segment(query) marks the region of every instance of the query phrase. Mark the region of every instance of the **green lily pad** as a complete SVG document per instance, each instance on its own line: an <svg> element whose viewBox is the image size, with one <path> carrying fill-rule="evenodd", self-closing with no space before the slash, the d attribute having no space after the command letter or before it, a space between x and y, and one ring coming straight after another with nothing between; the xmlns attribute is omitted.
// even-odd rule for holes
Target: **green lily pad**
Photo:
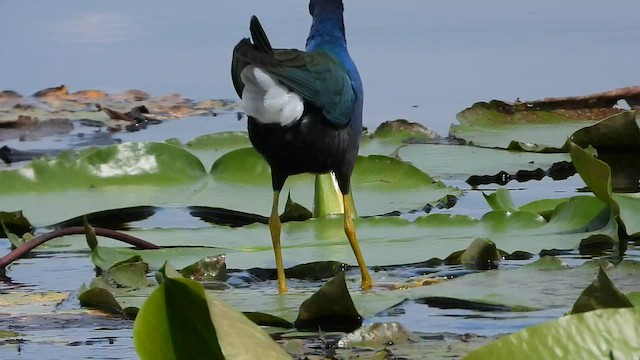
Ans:
<svg viewBox="0 0 640 360"><path fill-rule="evenodd" d="M196 282L182 278L179 274L175 275L171 273L163 275L163 282L149 297L141 308L134 324L134 343L139 356L143 359L182 359L199 358L224 359L218 340L217 331L213 324L209 309L202 286Z"/></svg>
<svg viewBox="0 0 640 360"><path fill-rule="evenodd" d="M224 150L226 151L250 145L250 143L247 132L241 131L231 131L229 132L221 132L203 135L195 138L185 144L186 147L192 150Z"/></svg>
<svg viewBox="0 0 640 360"><path fill-rule="evenodd" d="M380 124L369 138L387 142L404 143L422 143L434 141L440 138L438 134L418 123L409 121L404 119L396 119L398 120L387 121Z"/></svg>
<svg viewBox="0 0 640 360"><path fill-rule="evenodd" d="M626 296L633 305L635 307L639 307L640 309L640 291L633 291L631 292L626 294Z"/></svg>
<svg viewBox="0 0 640 360"><path fill-rule="evenodd" d="M210 168L213 163L221 156L230 151L251 146L247 131L229 131L227 132L221 132L203 135L195 138L185 144L185 148L198 157L206 168Z"/></svg>
<svg viewBox="0 0 640 360"><path fill-rule="evenodd" d="M109 278L119 285L124 287L141 288L150 286L151 284L146 275L148 271L148 266L145 262L139 261L128 261L114 266L108 270L108 274Z"/></svg>
<svg viewBox="0 0 640 360"><path fill-rule="evenodd" d="M514 203L509 193L508 189L504 188L500 188L493 193L489 195L482 194L489 205L493 210L503 210L512 212L514 211L518 211L518 209Z"/></svg>
<svg viewBox="0 0 640 360"><path fill-rule="evenodd" d="M584 290L573 306L570 313L575 314L586 312L598 309L613 308L618 308L633 307L633 305L629 300L615 285L607 275L601 265L596 279Z"/></svg>
<svg viewBox="0 0 640 360"><path fill-rule="evenodd" d="M491 239L497 247L507 252L522 251L537 253L544 249L578 249L583 240L595 235L603 235L612 243L617 240L617 225L606 205L596 198L584 196L571 199L557 206L548 220L536 213L522 211L510 212L501 210L488 212L480 219L460 215L434 214L420 217L413 221L396 217L377 217L356 219L356 229L363 254L370 266L415 263L435 257L444 259L453 252L467 248L474 238L483 237ZM253 224L238 228L215 226L197 229L144 229L127 232L164 248L160 250L139 250L111 248L122 244L106 239L100 241L101 245L92 258L96 266L107 269L117 262L138 254L153 269L167 259L172 259L180 268L189 265L207 256L214 256L225 252L227 266L234 268L273 267L273 253L268 226L263 224ZM342 215L299 222L291 222L282 224L282 242L285 265L290 266L317 261L335 261L354 265L354 257L344 233ZM85 248L84 241L79 241L72 235L51 241L58 251L62 248L69 250ZM393 246L393 257L389 256L389 246ZM190 246L186 248L165 248L172 246ZM51 249L35 249L34 251L50 251Z"/></svg>
<svg viewBox="0 0 640 360"><path fill-rule="evenodd" d="M243 315L210 294L205 294L203 287L197 282L183 278L170 267L166 267L162 284L155 290L142 307L134 324L134 342L138 353L142 359L205 358L215 359L230 358L291 359L288 355L262 330ZM246 346L249 341L252 346Z"/></svg>
<svg viewBox="0 0 640 360"><path fill-rule="evenodd" d="M21 211L16 211L10 212L4 211L0 211L0 222L3 224L0 230L0 237L7 237L7 230L11 233L21 236L25 233L31 231L32 227L28 219L26 219Z"/></svg>
<svg viewBox="0 0 640 360"><path fill-rule="evenodd" d="M304 301L300 307L298 316L294 323L296 328L303 331L307 330L314 331L318 329L322 331L352 331L358 328L362 323L362 318L357 311L348 291L345 281L345 272L340 272L332 279L327 282L315 293L308 299Z"/></svg>
<svg viewBox="0 0 640 360"><path fill-rule="evenodd" d="M242 312L249 320L260 326L265 326L282 328L287 329L294 328L294 324L286 320L276 316L264 313L258 312Z"/></svg>
<svg viewBox="0 0 640 360"><path fill-rule="evenodd" d="M9 240L13 248L17 248L18 247L27 241L27 240L13 233L8 229L3 221L0 224L5 237ZM27 234L29 233L25 233L25 235Z"/></svg>
<svg viewBox="0 0 640 360"><path fill-rule="evenodd" d="M0 171L0 182L12 184L0 189L0 202L8 208L21 208L36 227L50 225L84 214L119 208L136 207L153 211L153 207L174 204L200 206L213 206L247 212L269 213L272 198L268 165L252 148L239 149L226 154L213 165L213 176L206 174L199 159L182 148L160 143L129 143L96 150L92 149L79 152L66 151L53 160L35 160L19 170ZM360 215L374 215L390 213L395 210L406 211L418 209L461 194L460 190L434 180L414 167L394 159L378 156L370 156L359 160L352 179L355 202ZM312 208L314 192L311 174L292 177L285 188L303 207ZM262 210L256 210L256 204L264 204ZM286 202L281 201L281 209Z"/></svg>
<svg viewBox="0 0 640 360"><path fill-rule="evenodd" d="M224 249L209 247L180 247L164 248L156 250L139 250L128 248L122 248L99 246L92 251L92 260L95 266L104 270L110 269L115 265L123 262L135 257L139 257L144 263L148 264L150 270L159 270L165 262L170 260L180 268L190 265L208 256L218 256Z"/></svg>
<svg viewBox="0 0 640 360"><path fill-rule="evenodd" d="M398 152L400 159L408 162L437 179L466 179L471 175L494 175L501 171L513 174L520 170L535 170L539 168L545 170L549 169L554 163L571 160L567 153L539 153L516 151L506 151L498 149L482 148L474 146L464 145L420 144L413 144L402 147Z"/></svg>
<svg viewBox="0 0 640 360"><path fill-rule="evenodd" d="M123 310L111 292L106 289L98 287L94 287L90 288L81 288L78 297L81 306L99 309L109 313L120 315L123 315Z"/></svg>
<svg viewBox="0 0 640 360"><path fill-rule="evenodd" d="M396 210L405 211L423 208L425 205L437 203L447 196L457 196L461 194L459 189L447 186L443 183L435 180L411 165L386 156L372 155L365 157L358 157L352 176L353 196L360 215L372 215L383 214ZM227 153L213 164L211 172L217 183L235 193L241 192L247 195L252 194L252 205L261 200L268 208L271 195L270 187L271 181L269 166L253 148L244 148ZM312 174L303 174L290 177L284 191L288 191L301 203L310 203L313 198Z"/></svg>
<svg viewBox="0 0 640 360"><path fill-rule="evenodd" d="M0 194L14 194L20 192L45 192L87 188L95 188L116 185L164 185L189 182L203 178L204 169L198 158L186 151L177 147L160 143L125 143L98 149L91 149L80 151L65 151L53 159L34 160L20 169L0 171L0 182L4 184L0 190Z"/></svg>
<svg viewBox="0 0 640 360"><path fill-rule="evenodd" d="M604 309L563 317L557 320L530 327L518 332L501 338L469 354L463 359L499 359L520 358L524 354L531 359L558 358L601 359L612 358L616 359L629 358L636 356L640 347L640 335L638 331L640 327L640 308L631 308L627 309Z"/></svg>
<svg viewBox="0 0 640 360"><path fill-rule="evenodd" d="M122 298L116 299L116 291L108 283L104 277L96 277L88 287L84 284L81 287L78 292L78 298L81 306L98 309L112 314L134 318L138 311L138 307L124 306L121 304ZM122 291L118 293L122 296Z"/></svg>
<svg viewBox="0 0 640 360"><path fill-rule="evenodd" d="M515 269L492 270L480 273L471 274L438 284L399 291L396 297L403 296L411 299L429 296L441 296L537 309L566 309L557 313L559 315L570 310L571 306L579 296L582 290L592 282L600 267L600 261L589 261L579 267L571 268L565 265L558 259L550 257L546 257L532 264ZM621 290L626 291L637 289L636 275L640 275L640 262L626 260L608 271L608 274Z"/></svg>
<svg viewBox="0 0 640 360"><path fill-rule="evenodd" d="M575 165L578 172L591 191L600 199L609 205L620 218L628 234L633 235L640 233L640 224L636 220L640 211L640 193L630 194L619 194L612 191L611 171L608 165L604 162L597 159L573 143L569 143L569 148L571 152L572 160Z"/></svg>
<svg viewBox="0 0 640 360"><path fill-rule="evenodd" d="M496 268L501 261L502 257L495 244L489 238L476 238L460 256L460 263L466 267L485 270L489 269Z"/></svg>
<svg viewBox="0 0 640 360"><path fill-rule="evenodd" d="M285 206L284 212L280 216L281 222L296 221L304 221L309 219L313 217L313 213L309 210L303 206L292 200L289 193Z"/></svg>
<svg viewBox="0 0 640 360"><path fill-rule="evenodd" d="M520 105L507 104L501 101L494 100L488 103L479 102L457 114L456 117L460 124L451 126L449 134L476 146L537 152L561 152L566 139L579 129L592 125L598 121L621 111L613 109L595 109L591 111L570 110L564 109L547 111L543 109L529 108L526 104Z"/></svg>
<svg viewBox="0 0 640 360"><path fill-rule="evenodd" d="M572 142L583 148L590 146L600 151L621 151L640 148L640 129L638 125L640 118L637 111L626 111L607 118L591 126L583 128L575 132L570 138Z"/></svg>

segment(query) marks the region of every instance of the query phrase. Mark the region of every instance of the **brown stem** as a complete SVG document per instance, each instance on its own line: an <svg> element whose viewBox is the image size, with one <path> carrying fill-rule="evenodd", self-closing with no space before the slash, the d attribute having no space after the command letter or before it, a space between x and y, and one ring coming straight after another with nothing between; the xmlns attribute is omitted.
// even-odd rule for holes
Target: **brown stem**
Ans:
<svg viewBox="0 0 640 360"><path fill-rule="evenodd" d="M14 261L22 257L29 252L40 245L48 241L62 236L71 235L85 234L85 228L81 226L75 226L56 230L42 235L34 239L19 246L0 259L0 269L3 269ZM156 245L136 237L113 230L95 227L96 236L97 235L121 241L141 249L160 249L160 247Z"/></svg>

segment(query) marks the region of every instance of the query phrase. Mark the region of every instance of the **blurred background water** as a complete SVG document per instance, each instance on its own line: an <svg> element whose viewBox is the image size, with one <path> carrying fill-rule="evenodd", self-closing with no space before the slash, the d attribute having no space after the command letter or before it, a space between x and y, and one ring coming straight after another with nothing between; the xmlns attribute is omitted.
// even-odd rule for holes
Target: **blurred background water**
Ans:
<svg viewBox="0 0 640 360"><path fill-rule="evenodd" d="M466 0L444 1L405 0L395 1L345 0L347 36L352 56L357 63L365 83L365 126L373 127L385 120L407 118L446 134L457 112L477 101L495 99L512 100L584 94L637 84L636 68L640 55L637 45L640 41L640 4L637 0L599 1L538 1ZM196 100L208 98L236 98L229 76L230 53L237 41L247 35L250 15L259 16L273 44L278 47L304 48L310 22L306 0L252 1L248 0L175 2L163 0L151 2L113 1L0 1L0 89L10 89L28 95L42 88L66 84L71 90L98 89L112 93L136 87L156 95L179 93Z"/></svg>

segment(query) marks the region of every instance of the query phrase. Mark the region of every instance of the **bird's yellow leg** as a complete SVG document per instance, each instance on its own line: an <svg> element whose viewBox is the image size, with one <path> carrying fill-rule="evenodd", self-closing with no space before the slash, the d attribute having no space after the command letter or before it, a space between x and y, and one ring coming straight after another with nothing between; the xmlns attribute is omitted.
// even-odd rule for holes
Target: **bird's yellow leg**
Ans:
<svg viewBox="0 0 640 360"><path fill-rule="evenodd" d="M280 191L274 191L273 196L272 209L270 217L268 221L276 262L278 285L279 294L283 294L287 292L287 287L285 274L283 264L280 240L281 228L281 224L278 209Z"/></svg>
<svg viewBox="0 0 640 360"><path fill-rule="evenodd" d="M361 288L365 290L372 288L372 281L360 249L357 239L353 220L354 210L350 193L348 194L343 194L344 210L344 230L346 234L356 258L361 272L362 282Z"/></svg>

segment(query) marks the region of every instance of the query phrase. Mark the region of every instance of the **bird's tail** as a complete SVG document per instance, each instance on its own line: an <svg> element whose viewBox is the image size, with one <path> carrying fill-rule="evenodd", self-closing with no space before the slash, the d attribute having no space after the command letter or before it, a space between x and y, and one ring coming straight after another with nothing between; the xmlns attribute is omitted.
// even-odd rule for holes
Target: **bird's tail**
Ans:
<svg viewBox="0 0 640 360"><path fill-rule="evenodd" d="M273 54L273 49L271 45L261 24L256 16L252 16L250 23L250 31L253 42L256 50L269 54Z"/></svg>

